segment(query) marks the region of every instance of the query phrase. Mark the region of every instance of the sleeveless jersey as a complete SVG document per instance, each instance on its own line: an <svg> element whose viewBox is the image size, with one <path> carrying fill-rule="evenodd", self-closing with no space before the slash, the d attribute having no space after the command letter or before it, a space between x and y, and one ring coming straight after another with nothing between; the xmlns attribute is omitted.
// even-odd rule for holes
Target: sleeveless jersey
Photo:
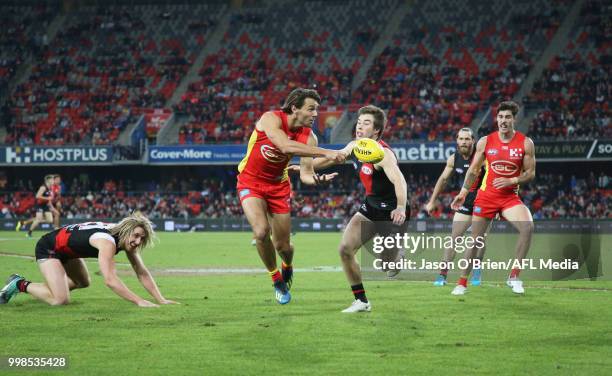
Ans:
<svg viewBox="0 0 612 376"><path fill-rule="evenodd" d="M97 258L99 250L91 245L89 242L91 236L98 233L110 235L109 229L113 224L98 222L87 222L65 226L46 235L46 236L54 238L54 250L56 254L64 258ZM119 240L117 237L113 237L117 246L116 254L121 250L118 247ZM103 234L101 237L105 237Z"/></svg>
<svg viewBox="0 0 612 376"><path fill-rule="evenodd" d="M262 182L271 184L288 181L287 167L292 157L292 155L282 153L268 138L264 131L260 131L255 129L250 138L248 143L247 152L245 156L238 166L239 174L238 179L243 183L248 183L249 181ZM289 139L306 145L312 129L308 127L300 127L294 130L290 130L287 121L287 114L282 111L274 111L273 114L281 119L282 123L282 129L287 135Z"/></svg>
<svg viewBox="0 0 612 376"><path fill-rule="evenodd" d="M458 182L458 183L460 189L465 179L466 174L473 159L475 153L475 149L474 149L468 159L464 158L460 152L456 150L454 157L454 162L453 169ZM480 186L484 176L485 172L485 168L483 166L477 178L468 191L472 192L476 191Z"/></svg>
<svg viewBox="0 0 612 376"><path fill-rule="evenodd" d="M51 188L51 191L53 195L54 201L56 201L60 198L61 194L61 186L57 184L53 184Z"/></svg>
<svg viewBox="0 0 612 376"><path fill-rule="evenodd" d="M47 198L52 196L52 191L45 185L40 186L45 188L45 190L42 195L43 197ZM37 199L36 201L39 206L41 205L45 205L49 202L46 200Z"/></svg>
<svg viewBox="0 0 612 376"><path fill-rule="evenodd" d="M372 206L378 209L387 210L392 210L396 208L397 204L397 198L395 194L395 188L393 184L388 178L383 169L375 170L373 163L365 163L360 161L352 154L353 165L359 176L361 182L365 188L366 192L366 201ZM377 142L384 148L390 149L389 145L382 141Z"/></svg>
<svg viewBox="0 0 612 376"><path fill-rule="evenodd" d="M517 130L510 142L505 143L500 140L498 132L491 133L487 137L485 149L486 162L485 167L486 172L480 190L487 193L506 195L518 195L518 184L499 189L493 186L493 180L499 177L510 178L517 177L521 174L524 154L525 135Z"/></svg>

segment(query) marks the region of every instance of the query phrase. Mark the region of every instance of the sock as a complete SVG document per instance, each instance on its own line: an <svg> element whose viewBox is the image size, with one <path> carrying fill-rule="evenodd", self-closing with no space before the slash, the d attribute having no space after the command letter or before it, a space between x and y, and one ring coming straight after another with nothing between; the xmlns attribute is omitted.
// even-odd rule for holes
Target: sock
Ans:
<svg viewBox="0 0 612 376"><path fill-rule="evenodd" d="M359 283L359 284L351 286L351 288L355 298L365 303L369 302L368 301L366 296L364 287L362 283Z"/></svg>
<svg viewBox="0 0 612 376"><path fill-rule="evenodd" d="M288 265L284 263L286 262L282 262L282 266L281 268L282 272L283 280L287 280L290 275L291 277L293 269L292 266L293 265Z"/></svg>
<svg viewBox="0 0 612 376"><path fill-rule="evenodd" d="M457 285L460 285L464 287L467 287L467 278L462 277L458 280Z"/></svg>
<svg viewBox="0 0 612 376"><path fill-rule="evenodd" d="M282 276L278 269L274 269L273 271L268 272L272 279L274 283L276 283L280 281L283 281Z"/></svg>
<svg viewBox="0 0 612 376"><path fill-rule="evenodd" d="M517 278L519 277L520 269L518 268L513 268L511 271L509 278Z"/></svg>
<svg viewBox="0 0 612 376"><path fill-rule="evenodd" d="M32 236L30 235L32 235L32 230L28 230L28 235Z"/></svg>
<svg viewBox="0 0 612 376"><path fill-rule="evenodd" d="M17 285L19 292L27 292L27 288L31 281L24 280L20 280Z"/></svg>
<svg viewBox="0 0 612 376"><path fill-rule="evenodd" d="M440 275L444 277L445 280L447 278L448 270L448 269L441 269L440 271Z"/></svg>

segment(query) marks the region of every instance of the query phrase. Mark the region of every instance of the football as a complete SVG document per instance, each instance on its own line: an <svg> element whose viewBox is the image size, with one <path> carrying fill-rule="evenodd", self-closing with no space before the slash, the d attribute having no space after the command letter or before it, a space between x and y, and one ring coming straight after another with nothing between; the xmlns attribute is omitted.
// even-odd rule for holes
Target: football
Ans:
<svg viewBox="0 0 612 376"><path fill-rule="evenodd" d="M357 159L363 162L368 163L378 163L383 160L384 156L384 151L381 145L376 141L372 139L368 138L362 138L357 140L353 149L353 152Z"/></svg>

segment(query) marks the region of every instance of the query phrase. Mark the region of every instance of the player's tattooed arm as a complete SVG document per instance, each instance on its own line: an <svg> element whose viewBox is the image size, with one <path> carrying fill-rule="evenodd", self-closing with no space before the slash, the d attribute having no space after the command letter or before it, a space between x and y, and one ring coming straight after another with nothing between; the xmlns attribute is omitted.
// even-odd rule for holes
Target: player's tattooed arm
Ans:
<svg viewBox="0 0 612 376"><path fill-rule="evenodd" d="M471 165L466 173L466 177L460 194L466 195L469 190L477 179L481 169L483 163L485 159L484 151L486 146L486 137L483 137L478 141L473 159Z"/></svg>
<svg viewBox="0 0 612 376"><path fill-rule="evenodd" d="M431 197L427 203L425 207L426 211L431 215L433 211L434 207L434 203L443 188L447 185L448 181L452 175L454 170L453 170L455 158L454 154L448 157L445 168L442 173L439 177L436 183Z"/></svg>

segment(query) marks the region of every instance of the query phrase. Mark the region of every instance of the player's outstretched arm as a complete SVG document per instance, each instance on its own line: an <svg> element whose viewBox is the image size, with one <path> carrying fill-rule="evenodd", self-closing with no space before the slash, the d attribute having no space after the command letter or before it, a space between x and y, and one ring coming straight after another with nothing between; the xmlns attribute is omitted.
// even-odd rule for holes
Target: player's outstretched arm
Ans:
<svg viewBox="0 0 612 376"><path fill-rule="evenodd" d="M406 219L407 191L407 184L398 164L397 160L393 152L389 148L384 148L385 155L382 161L378 163L378 166L382 167L386 175L394 186L397 202L397 206L391 213L391 219L395 225L402 225Z"/></svg>
<svg viewBox="0 0 612 376"><path fill-rule="evenodd" d="M314 168L313 158L309 157L301 157L300 160L300 179L304 184L311 185L319 185L326 184L338 175L338 173L326 174L322 174L320 175L315 173ZM315 135L311 133L311 134L308 140L308 146L315 146L319 143Z"/></svg>
<svg viewBox="0 0 612 376"><path fill-rule="evenodd" d="M433 211L435 201L442 190L446 185L453 173L453 169L455 161L455 156L454 154L448 157L445 168L442 173L439 177L436 183L431 197L427 203L425 207L428 214L431 215Z"/></svg>
<svg viewBox="0 0 612 376"><path fill-rule="evenodd" d="M261 118L257 124L256 127L266 133L266 135L275 146L284 154L290 154L302 157L323 157L334 160L343 160L342 156L338 151L321 148L315 145L305 144L295 141L289 139L287 135L282 129L282 124L280 119L268 111Z"/></svg>
<svg viewBox="0 0 612 376"><path fill-rule="evenodd" d="M457 196L456 196L451 204L451 208L454 210L458 210L464 202L469 190L474 183L478 177L481 167L485 160L485 155L484 153L487 141L487 137L482 137L478 142L476 148L474 156L471 164L466 174L463 186L461 190Z"/></svg>
<svg viewBox="0 0 612 376"><path fill-rule="evenodd" d="M315 171L327 168L339 164L344 163L344 161L340 162L335 160L319 157L318 158L314 158L313 163L313 167ZM350 141L346 146L339 151L344 154L346 160L351 153L355 145L355 141Z"/></svg>
<svg viewBox="0 0 612 376"><path fill-rule="evenodd" d="M111 241L104 239L95 239L90 241L90 244L99 250L98 259L100 270L104 278L105 284L119 296L141 307L159 307L157 305L141 298L128 289L122 281L117 277L114 259L116 248Z"/></svg>
<svg viewBox="0 0 612 376"><path fill-rule="evenodd" d="M139 252L135 251L136 252L126 252L129 261L139 280L142 285L159 304L181 304L174 301L164 298L161 293L155 281L149 271L144 264L144 263Z"/></svg>

